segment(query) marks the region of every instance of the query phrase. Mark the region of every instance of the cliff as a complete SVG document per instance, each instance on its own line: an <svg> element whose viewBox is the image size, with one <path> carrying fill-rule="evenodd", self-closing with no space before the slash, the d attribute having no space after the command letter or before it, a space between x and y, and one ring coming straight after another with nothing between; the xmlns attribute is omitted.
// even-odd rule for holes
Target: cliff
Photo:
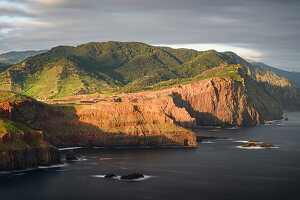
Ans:
<svg viewBox="0 0 300 200"><path fill-rule="evenodd" d="M150 103L142 103L144 104L135 103L100 102L90 105L75 105L61 106L47 105L36 101L30 98L22 96L21 100L12 102L7 101L0 103L0 117L5 118L22 123L36 130L42 130L50 143L56 146L187 146L196 147L197 144L194 132L185 129L175 124L171 118L161 111L160 106Z"/></svg>
<svg viewBox="0 0 300 200"><path fill-rule="evenodd" d="M256 66L251 66L253 67L249 67L247 72L250 77L257 82L257 83L266 93L277 101L280 105L282 109L291 111L300 110L300 93L298 88L294 85L286 78L277 76L275 73L270 70L264 70Z"/></svg>
<svg viewBox="0 0 300 200"><path fill-rule="evenodd" d="M246 69L240 66L235 67L219 67L205 72L204 77L208 77L203 80L197 81L184 85L179 85L175 87L159 91L151 92L145 92L134 94L128 94L123 96L121 101L126 102L145 102L149 101L157 105L163 104L162 111L175 121L174 122L184 127L194 128L198 125L206 125L230 126L236 125L241 126L252 126L256 124L265 123L265 121L275 119L281 119L282 112L278 103L261 89L246 73ZM212 77L206 76L209 74L214 74L218 71L223 72L230 69L230 74L224 76Z"/></svg>
<svg viewBox="0 0 300 200"><path fill-rule="evenodd" d="M195 128L202 125L211 125L227 127L234 126L251 126L271 120L281 118L282 112L277 102L262 90L252 78L247 75L247 70L243 67L237 66L223 66L208 70L201 74L189 83L162 90L148 92L121 94L113 96L87 95L56 99L47 102L48 104L42 103L28 97L20 95L13 101L0 102L0 117L22 123L35 130L42 130L47 140L53 145L62 147L69 146L189 146L193 147L197 146L195 134L186 128Z"/></svg>
<svg viewBox="0 0 300 200"><path fill-rule="evenodd" d="M9 120L5 119L0 119L0 171L5 171L21 169L30 168L34 168L40 166L47 166L61 163L61 159L59 151L56 148L45 141L41 132L33 130L27 127L22 124L15 123Z"/></svg>

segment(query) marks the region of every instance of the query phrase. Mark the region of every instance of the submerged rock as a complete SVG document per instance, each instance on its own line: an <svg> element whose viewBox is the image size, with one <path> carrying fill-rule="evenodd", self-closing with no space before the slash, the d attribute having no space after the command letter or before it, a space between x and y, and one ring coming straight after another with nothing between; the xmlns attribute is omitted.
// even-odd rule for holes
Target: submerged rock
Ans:
<svg viewBox="0 0 300 200"><path fill-rule="evenodd" d="M78 159L75 155L73 150L69 150L66 155L66 160L69 161L74 160L78 160Z"/></svg>
<svg viewBox="0 0 300 200"><path fill-rule="evenodd" d="M107 179L113 178L118 176L114 174L107 174L103 177Z"/></svg>
<svg viewBox="0 0 300 200"><path fill-rule="evenodd" d="M144 175L139 173L131 173L133 174L129 174L127 175L121 176L121 179L128 180L132 180L142 178L144 178Z"/></svg>

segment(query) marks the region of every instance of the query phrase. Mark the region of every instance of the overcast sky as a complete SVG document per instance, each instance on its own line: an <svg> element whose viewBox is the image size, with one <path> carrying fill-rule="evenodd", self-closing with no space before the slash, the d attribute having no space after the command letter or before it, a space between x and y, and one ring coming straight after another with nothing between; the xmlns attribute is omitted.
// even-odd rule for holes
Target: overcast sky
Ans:
<svg viewBox="0 0 300 200"><path fill-rule="evenodd" d="M139 41L155 45L165 45L173 47L185 47L199 50L214 49L221 51L233 51L244 57L260 61L275 67L291 71L300 71L300 0L294 0L171 0L0 0L0 53L15 50L47 49L59 45L76 45L92 41L106 41L110 40L123 41Z"/></svg>

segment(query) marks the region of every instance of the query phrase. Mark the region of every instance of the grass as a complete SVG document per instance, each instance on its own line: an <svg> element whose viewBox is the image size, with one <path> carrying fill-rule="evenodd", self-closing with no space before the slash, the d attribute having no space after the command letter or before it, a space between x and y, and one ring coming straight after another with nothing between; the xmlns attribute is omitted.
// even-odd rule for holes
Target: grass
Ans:
<svg viewBox="0 0 300 200"><path fill-rule="evenodd" d="M230 78L238 82L240 82L244 84L244 80L239 73L239 70L243 68L239 65L224 65L226 66L216 67L211 69L203 72L195 77L183 79L179 79L179 78L166 81L159 82L159 83L147 86L142 85L138 86L135 84L129 84L118 90L115 90L115 92L119 91L119 93L126 93L144 91L152 91L164 89L172 87L179 85L185 85L190 83L207 79L211 79L217 77Z"/></svg>
<svg viewBox="0 0 300 200"><path fill-rule="evenodd" d="M24 132L24 131L20 125L11 121L6 119L1 119L0 117L0 135L1 137L4 133L19 134L23 134Z"/></svg>
<svg viewBox="0 0 300 200"><path fill-rule="evenodd" d="M23 95L12 92L4 91L0 90L0 102L9 102L22 101L29 97L27 97Z"/></svg>
<svg viewBox="0 0 300 200"><path fill-rule="evenodd" d="M213 70L221 65L227 66L227 64L237 64L236 59L230 55L211 50L202 52L188 49L173 49L165 47L158 47L136 42L115 42L111 41L102 43L91 43L80 45L76 47L60 46L52 49L47 53L27 59L21 63L17 64L0 74L0 89L11 90L25 94L31 97L42 99L46 98L48 99L83 94L93 94L98 93L102 94L136 92L146 90L157 90L166 88L181 84L186 84L194 81L201 80L218 76L224 76L239 80L238 75L230 71L230 67L224 67L223 71Z"/></svg>

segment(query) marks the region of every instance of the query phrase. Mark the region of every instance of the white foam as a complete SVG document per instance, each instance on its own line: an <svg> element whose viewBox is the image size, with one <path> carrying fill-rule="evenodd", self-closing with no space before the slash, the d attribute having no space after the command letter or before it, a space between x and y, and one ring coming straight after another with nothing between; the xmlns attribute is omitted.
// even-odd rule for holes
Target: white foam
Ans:
<svg viewBox="0 0 300 200"><path fill-rule="evenodd" d="M248 143L250 141L244 140L238 140L236 141L231 141L233 142L244 143ZM263 142L256 141L258 142L251 142L257 144L261 144Z"/></svg>
<svg viewBox="0 0 300 200"><path fill-rule="evenodd" d="M58 150L62 151L64 150L68 150L79 149L83 147L68 147L66 148L59 148Z"/></svg>
<svg viewBox="0 0 300 200"><path fill-rule="evenodd" d="M104 178L106 176L104 175L90 175L90 177L99 178Z"/></svg>
<svg viewBox="0 0 300 200"><path fill-rule="evenodd" d="M224 129L231 130L235 130L240 128L238 127L229 127L231 128L226 128Z"/></svg>
<svg viewBox="0 0 300 200"><path fill-rule="evenodd" d="M236 146L237 148L246 149L256 149L254 150L259 149L275 149L280 147L264 147L256 146L250 147Z"/></svg>
<svg viewBox="0 0 300 200"><path fill-rule="evenodd" d="M231 141L233 142L244 143L248 143L248 141L244 140L237 140L235 141Z"/></svg>
<svg viewBox="0 0 300 200"><path fill-rule="evenodd" d="M68 162L76 162L87 161L89 159L83 158L79 158L76 160L68 160Z"/></svg>
<svg viewBox="0 0 300 200"><path fill-rule="evenodd" d="M18 170L8 171L4 171L0 172L0 176L2 174L9 174L20 173L20 176L22 173L22 176L24 172L27 172L39 169L52 168L64 167L68 165L69 164L59 164L59 165L43 166L39 166L35 168L29 168Z"/></svg>
<svg viewBox="0 0 300 200"><path fill-rule="evenodd" d="M65 167L69 164L58 164L58 165L44 166L39 166L37 167L41 169L54 168Z"/></svg>
<svg viewBox="0 0 300 200"><path fill-rule="evenodd" d="M121 179L121 176L116 176L112 178L108 178L108 180L111 179L119 180L124 181L129 181L133 182L146 180L152 178L156 176L144 175L144 177L136 179L129 180L127 179ZM105 178L106 175L90 175L90 177L97 178Z"/></svg>
<svg viewBox="0 0 300 200"><path fill-rule="evenodd" d="M203 143L210 144L215 142L208 141L204 141L200 143Z"/></svg>
<svg viewBox="0 0 300 200"><path fill-rule="evenodd" d="M230 141L234 139L230 138L219 138L216 140L229 140Z"/></svg>

